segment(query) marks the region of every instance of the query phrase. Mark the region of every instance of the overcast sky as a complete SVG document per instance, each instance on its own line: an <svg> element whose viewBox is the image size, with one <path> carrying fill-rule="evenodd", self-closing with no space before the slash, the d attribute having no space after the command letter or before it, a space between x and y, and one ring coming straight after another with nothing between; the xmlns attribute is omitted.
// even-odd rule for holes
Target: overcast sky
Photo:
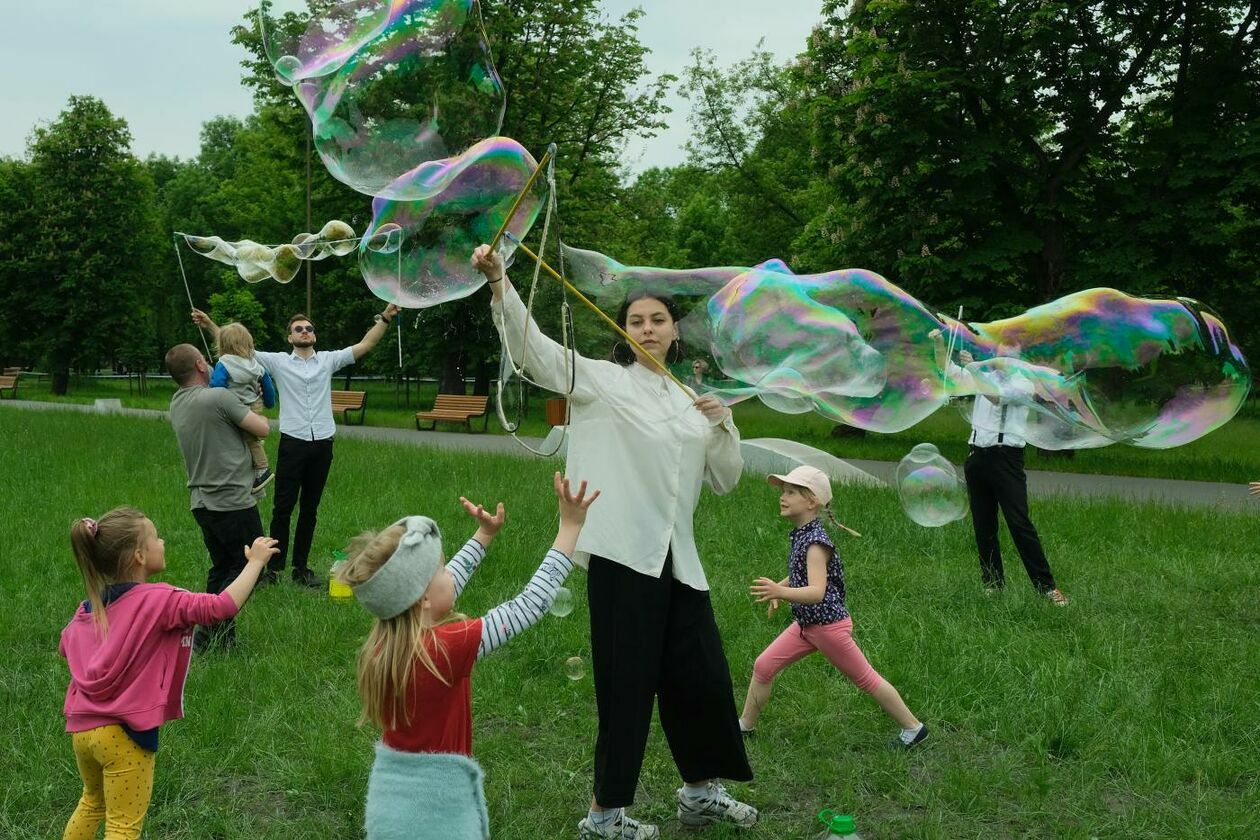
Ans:
<svg viewBox="0 0 1260 840"><path fill-rule="evenodd" d="M0 156L23 156L32 127L56 119L70 95L93 95L103 100L113 113L126 119L133 134L133 152L142 157L154 152L186 158L197 155L201 123L217 115L246 116L251 110L250 95L240 82L243 51L231 43L229 32L257 0L47 0L37 3L3 0L4 25L0 43L9 75L3 96L3 118L0 122ZM654 73L670 72L681 76L692 47L712 48L723 67L745 58L762 37L766 48L785 61L802 51L809 32L819 19L822 0L638 0L603 0L602 7L613 18L638 5L647 12L639 26L642 41L652 52L647 62ZM686 155L681 148L688 136L689 103L673 95L669 131L628 151L627 162L633 170L680 163Z"/></svg>

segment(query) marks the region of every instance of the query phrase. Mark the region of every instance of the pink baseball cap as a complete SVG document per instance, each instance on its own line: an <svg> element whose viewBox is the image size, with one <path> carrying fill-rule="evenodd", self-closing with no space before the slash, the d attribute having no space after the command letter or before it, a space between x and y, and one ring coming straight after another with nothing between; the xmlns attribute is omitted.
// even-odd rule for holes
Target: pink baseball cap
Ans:
<svg viewBox="0 0 1260 840"><path fill-rule="evenodd" d="M785 475L772 474L767 477L768 482L773 485L778 486L789 484L810 490L821 505L828 505L832 498L832 493L828 477L824 472L812 466L803 465L795 468Z"/></svg>

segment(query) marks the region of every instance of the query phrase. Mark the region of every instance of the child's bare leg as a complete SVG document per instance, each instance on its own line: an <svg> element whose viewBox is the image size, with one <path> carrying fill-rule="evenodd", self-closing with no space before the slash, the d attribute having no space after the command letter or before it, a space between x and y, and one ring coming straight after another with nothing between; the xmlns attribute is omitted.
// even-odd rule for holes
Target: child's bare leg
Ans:
<svg viewBox="0 0 1260 840"><path fill-rule="evenodd" d="M884 681L870 693L885 712L889 714L903 729L916 729L922 724L909 710L896 688L890 682Z"/></svg>
<svg viewBox="0 0 1260 840"><path fill-rule="evenodd" d="M761 713L768 701L772 691L773 682L767 683L759 682L754 675L750 682L746 698L740 720L745 730L751 730L756 727Z"/></svg>

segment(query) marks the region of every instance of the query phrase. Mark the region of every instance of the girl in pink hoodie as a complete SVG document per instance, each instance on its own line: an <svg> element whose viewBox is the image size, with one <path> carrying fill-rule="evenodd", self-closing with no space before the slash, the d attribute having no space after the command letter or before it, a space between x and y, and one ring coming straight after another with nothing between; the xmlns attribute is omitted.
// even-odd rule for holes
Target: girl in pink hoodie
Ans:
<svg viewBox="0 0 1260 840"><path fill-rule="evenodd" d="M60 653L68 660L71 679L63 707L84 789L80 800L65 829L62 840L93 840L102 819L106 822L105 836L111 840L139 839L150 799L160 724L183 716L182 697L195 625L210 625L234 616L247 599L269 558L276 553L275 540L261 536L244 549L247 566L227 589L217 594L192 593L163 583L148 583L150 576L165 569L164 543L145 514L130 508L116 508L97 520L83 518L71 527L71 543L88 596L61 634Z"/></svg>

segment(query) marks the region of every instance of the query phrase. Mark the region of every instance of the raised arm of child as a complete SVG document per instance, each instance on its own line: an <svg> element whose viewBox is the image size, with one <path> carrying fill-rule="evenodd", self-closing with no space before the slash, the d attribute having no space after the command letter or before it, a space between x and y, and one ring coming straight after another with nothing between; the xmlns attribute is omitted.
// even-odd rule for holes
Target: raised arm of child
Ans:
<svg viewBox="0 0 1260 840"><path fill-rule="evenodd" d="M538 569L518 596L492 609L483 617L482 634L477 656L481 658L537 622L551 606L557 590L565 581L572 568L571 558L589 506L599 497L600 491L596 490L588 496L586 482L582 481L576 494L571 491L569 481L556 472L553 478L554 489L558 500L560 523L554 542Z"/></svg>
<svg viewBox="0 0 1260 840"><path fill-rule="evenodd" d="M827 563L829 559L828 550L825 546L815 543L809 547L806 557L808 584L803 587L793 587L786 585L787 581L775 582L766 577L757 578L750 587L750 592L757 603L777 600L809 605L821 603L825 597L827 584Z"/></svg>
<svg viewBox="0 0 1260 840"><path fill-rule="evenodd" d="M486 551L505 522L505 507L500 501L493 516L486 511L482 505L475 504L461 496L460 501L467 513L478 522L478 529L474 534L448 562L446 568L453 578L455 597L459 595L484 558Z"/></svg>

